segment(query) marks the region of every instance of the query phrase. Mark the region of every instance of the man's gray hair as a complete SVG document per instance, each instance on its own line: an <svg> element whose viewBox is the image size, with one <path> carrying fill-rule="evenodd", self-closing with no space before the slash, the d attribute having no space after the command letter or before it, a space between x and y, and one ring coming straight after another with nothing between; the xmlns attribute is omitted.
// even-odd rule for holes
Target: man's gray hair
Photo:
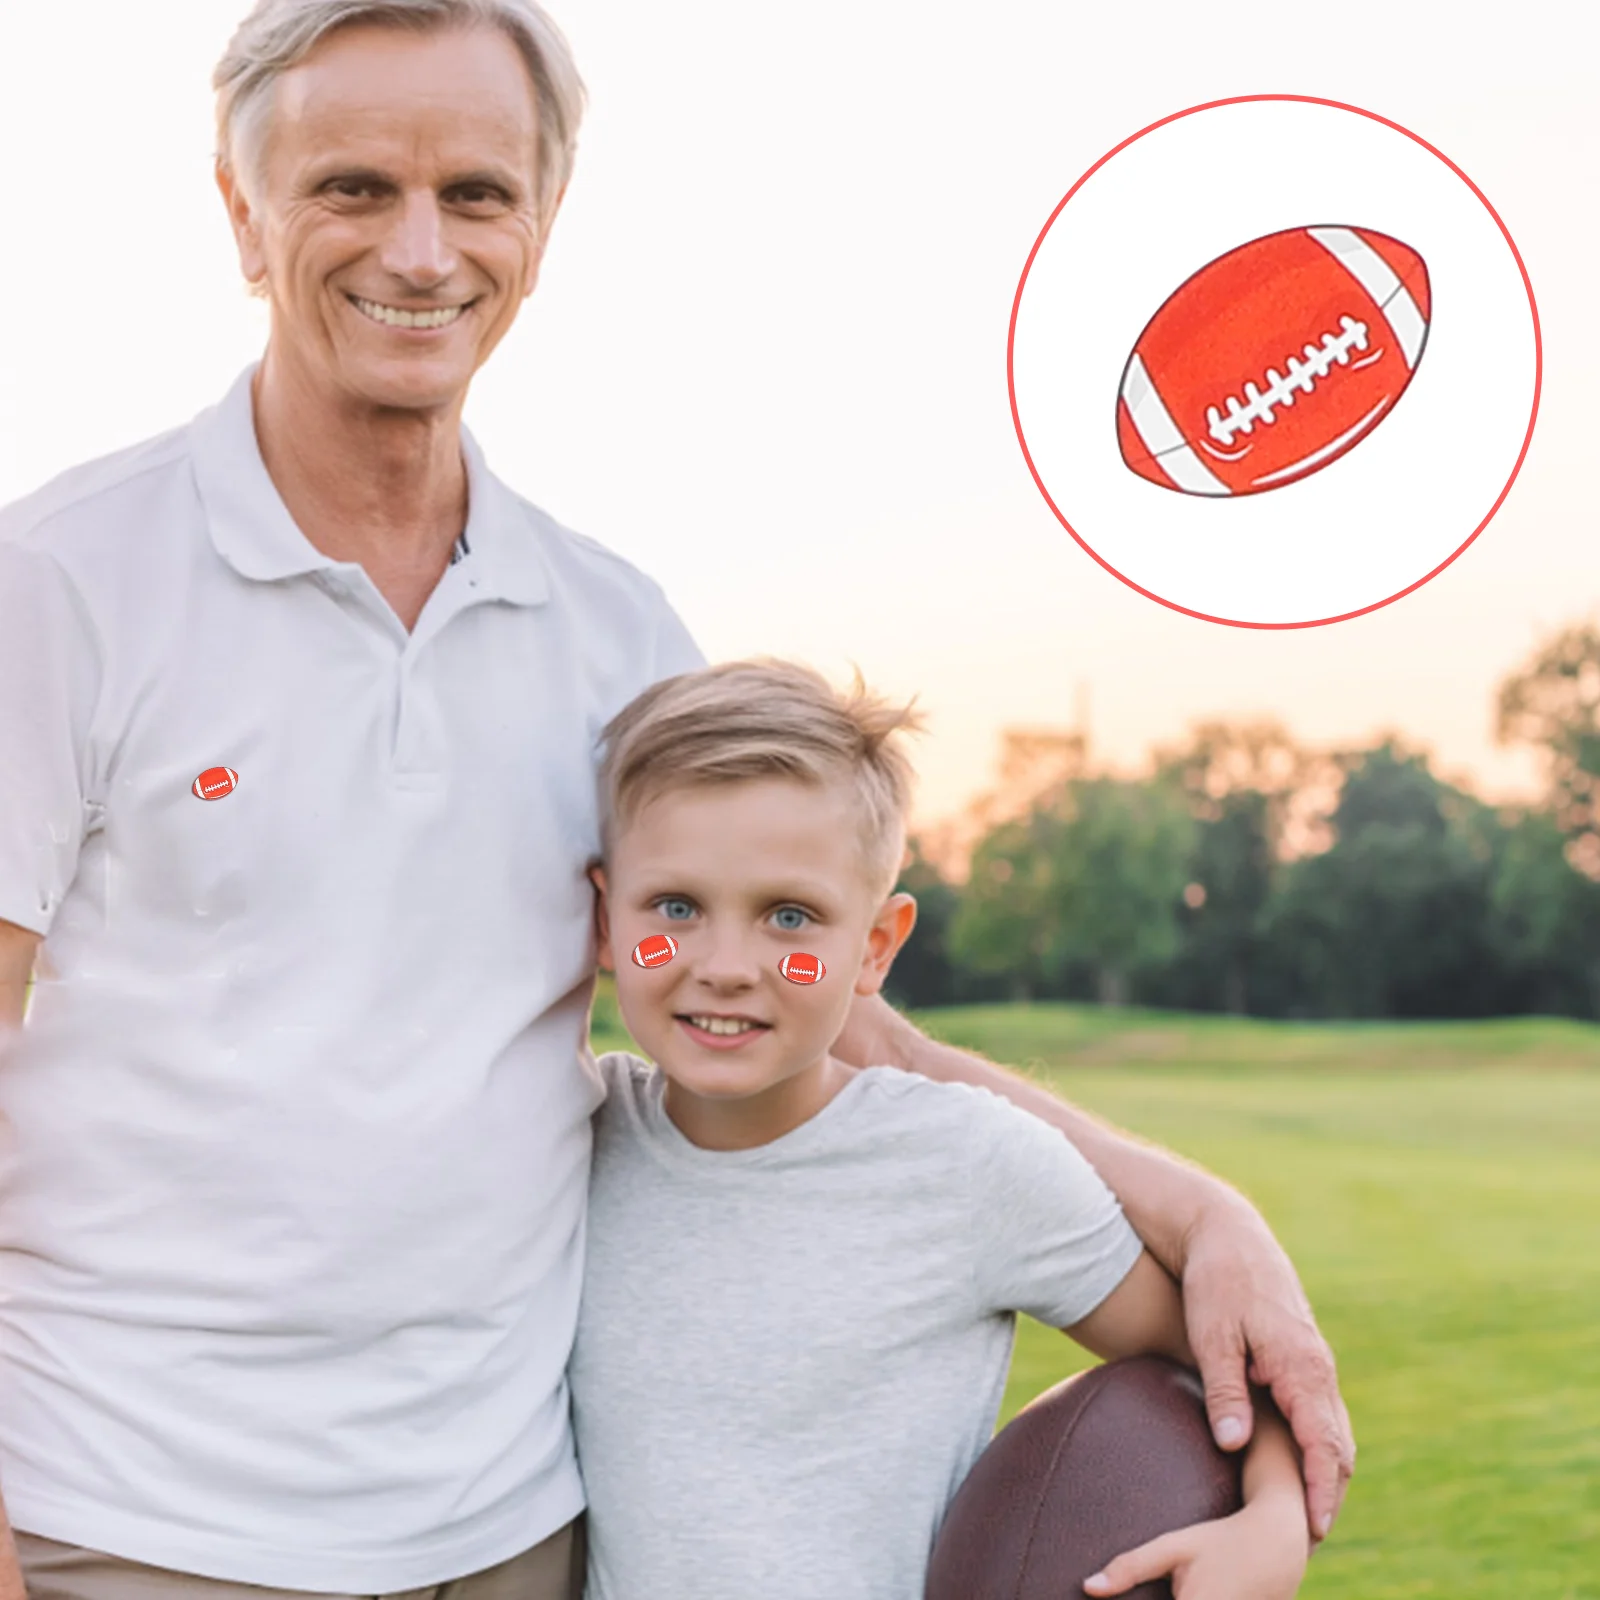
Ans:
<svg viewBox="0 0 1600 1600"><path fill-rule="evenodd" d="M335 29L359 23L389 25L419 32L476 24L500 27L519 49L534 81L539 130L537 203L542 228L546 228L572 171L586 93L568 44L553 21L534 0L258 0L234 34L212 77L217 97L217 159L234 175L259 176L276 78L309 55L320 40Z"/></svg>

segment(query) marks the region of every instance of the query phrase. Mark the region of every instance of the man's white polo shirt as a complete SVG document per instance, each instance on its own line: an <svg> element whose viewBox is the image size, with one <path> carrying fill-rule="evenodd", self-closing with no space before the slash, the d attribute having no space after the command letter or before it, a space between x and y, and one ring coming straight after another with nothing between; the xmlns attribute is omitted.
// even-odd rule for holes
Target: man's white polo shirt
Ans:
<svg viewBox="0 0 1600 1600"><path fill-rule="evenodd" d="M247 371L220 405L185 428L71 472L0 514L0 917L48 936L27 1027L0 1065L0 1491L18 1528L181 1571L294 1589L389 1591L435 1583L510 1558L581 1510L563 1377L580 1285L590 1114L601 1093L584 1041L594 951L587 863L598 847L593 749L603 724L640 689L703 660L654 581L514 496L464 438L471 504L464 542L409 636L360 566L325 559L298 531L269 480L255 442ZM219 765L237 773L237 789L212 801L191 792L198 775Z"/></svg>

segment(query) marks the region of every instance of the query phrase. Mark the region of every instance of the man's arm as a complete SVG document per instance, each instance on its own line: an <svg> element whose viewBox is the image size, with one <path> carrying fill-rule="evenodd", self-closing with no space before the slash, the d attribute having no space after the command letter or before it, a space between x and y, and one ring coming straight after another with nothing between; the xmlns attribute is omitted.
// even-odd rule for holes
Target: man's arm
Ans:
<svg viewBox="0 0 1600 1600"><path fill-rule="evenodd" d="M0 1071L4 1071L4 1062L14 1035L22 1026L27 988L40 938L36 933L0 919ZM25 1600L25 1589L4 1505L0 1499L0 1600Z"/></svg>
<svg viewBox="0 0 1600 1600"><path fill-rule="evenodd" d="M1354 1465L1355 1446L1331 1351L1318 1329L1296 1271L1259 1212L1230 1185L1167 1151L1139 1141L992 1062L929 1039L878 996L857 995L833 1053L851 1065L892 1065L941 1081L963 1082L993 1091L1064 1132L1112 1190L1145 1246L1182 1286L1187 1335L1200 1370L1214 1434L1222 1449L1239 1449L1250 1440L1254 1416L1249 1383L1270 1389L1303 1454L1308 1518L1316 1538L1325 1537L1342 1503Z"/></svg>

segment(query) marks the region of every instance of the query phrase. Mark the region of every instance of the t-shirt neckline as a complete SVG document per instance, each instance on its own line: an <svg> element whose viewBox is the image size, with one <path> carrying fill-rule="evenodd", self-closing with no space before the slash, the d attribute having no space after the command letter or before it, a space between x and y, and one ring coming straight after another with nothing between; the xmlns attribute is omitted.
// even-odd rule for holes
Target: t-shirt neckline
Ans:
<svg viewBox="0 0 1600 1600"><path fill-rule="evenodd" d="M782 1165L789 1157L802 1156L815 1144L825 1139L833 1125L851 1114L851 1109L864 1092L864 1085L880 1073L897 1069L877 1067L860 1068L834 1097L807 1120L776 1139L760 1145L738 1150L713 1150L698 1145L688 1138L667 1113L664 1101L666 1076L657 1065L645 1092L644 1122L660 1154L677 1163L705 1173L728 1172L756 1167Z"/></svg>

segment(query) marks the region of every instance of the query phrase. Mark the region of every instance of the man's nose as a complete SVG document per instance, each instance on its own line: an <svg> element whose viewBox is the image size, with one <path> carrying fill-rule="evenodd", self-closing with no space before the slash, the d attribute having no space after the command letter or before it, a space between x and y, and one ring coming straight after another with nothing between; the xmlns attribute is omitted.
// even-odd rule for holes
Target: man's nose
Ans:
<svg viewBox="0 0 1600 1600"><path fill-rule="evenodd" d="M445 238L444 223L437 196L430 190L410 190L405 192L396 221L385 242L381 257L384 267L395 276L423 287L430 287L446 279L455 269L457 257Z"/></svg>

